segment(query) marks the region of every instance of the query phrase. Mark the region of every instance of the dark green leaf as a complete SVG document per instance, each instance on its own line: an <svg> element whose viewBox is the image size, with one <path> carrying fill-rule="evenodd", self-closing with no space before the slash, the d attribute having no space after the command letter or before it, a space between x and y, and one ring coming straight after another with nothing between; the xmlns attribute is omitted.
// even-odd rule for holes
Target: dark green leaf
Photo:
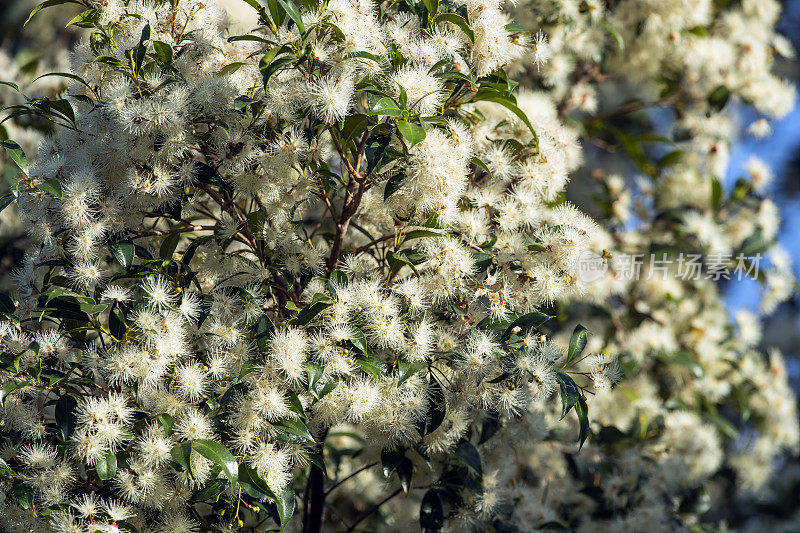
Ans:
<svg viewBox="0 0 800 533"><path fill-rule="evenodd" d="M168 260L172 259L173 254L179 242L180 238L180 233L173 233L168 235L166 239L161 244L159 252L159 256L161 259Z"/></svg>
<svg viewBox="0 0 800 533"><path fill-rule="evenodd" d="M127 327L125 317L123 311L115 304L109 316L109 328L110 332L115 339L120 340L124 338L127 331Z"/></svg>
<svg viewBox="0 0 800 533"><path fill-rule="evenodd" d="M424 361L408 362L404 360L398 361L398 380L397 385L399 386L412 376L421 370L427 368L427 363Z"/></svg>
<svg viewBox="0 0 800 533"><path fill-rule="evenodd" d="M368 115L384 115L392 117L398 117L402 115L402 111L394 100L388 97L383 97L373 106L372 110L365 113Z"/></svg>
<svg viewBox="0 0 800 533"><path fill-rule="evenodd" d="M390 450L381 450L381 462L383 474L386 480L393 474L405 457L404 450L390 449Z"/></svg>
<svg viewBox="0 0 800 533"><path fill-rule="evenodd" d="M107 451L103 457L96 462L95 469L99 478L102 480L107 480L111 479L115 476L117 468L117 456L110 451Z"/></svg>
<svg viewBox="0 0 800 533"><path fill-rule="evenodd" d="M70 3L80 3L75 0L46 0L39 4L32 10L27 19L23 25L24 26L41 10L50 7L63 4Z"/></svg>
<svg viewBox="0 0 800 533"><path fill-rule="evenodd" d="M169 437L173 434L173 430L175 422L173 417L167 413L163 413L158 416L158 420L162 426L165 434L165 436Z"/></svg>
<svg viewBox="0 0 800 533"><path fill-rule="evenodd" d="M408 494L411 488L411 484L413 475L413 462L408 458L404 456L398 465L396 470L400 481L402 490L406 494Z"/></svg>
<svg viewBox="0 0 800 533"><path fill-rule="evenodd" d="M714 110L718 112L722 110L727 103L730 96L730 90L724 85L719 85L710 94L707 99L709 106Z"/></svg>
<svg viewBox="0 0 800 533"><path fill-rule="evenodd" d="M173 57L173 51L171 46L166 43L159 41L152 41L153 46L157 57L160 62L167 65L171 64Z"/></svg>
<svg viewBox="0 0 800 533"><path fill-rule="evenodd" d="M9 381L4 384L0 390L0 405L4 405L5 401L10 394L16 390L26 386L30 385L31 383L27 381Z"/></svg>
<svg viewBox="0 0 800 533"><path fill-rule="evenodd" d="M562 402L562 419L564 418L571 408L577 404L580 397L580 391L572 378L568 375L562 372L557 372L557 376L556 378L560 387L560 394Z"/></svg>
<svg viewBox="0 0 800 533"><path fill-rule="evenodd" d="M399 172L390 176L386 183L384 191L384 200L386 200L399 189L402 185L405 178L405 173Z"/></svg>
<svg viewBox="0 0 800 533"><path fill-rule="evenodd" d="M20 169L27 175L28 173L28 161L23 149L15 141L9 140L2 140L0 143L5 149L9 156Z"/></svg>
<svg viewBox="0 0 800 533"><path fill-rule="evenodd" d="M199 439L192 441L191 448L220 467L225 475L230 481L232 486L236 485L238 478L238 466L235 458L225 446L214 441L206 439Z"/></svg>
<svg viewBox="0 0 800 533"><path fill-rule="evenodd" d="M266 481L261 478L254 469L250 468L244 461L238 465L238 479L240 484L245 492L252 497L261 500L269 498L274 501L278 499L276 495L268 485Z"/></svg>
<svg viewBox="0 0 800 533"><path fill-rule="evenodd" d="M302 17L299 10L292 0L277 0L280 5L281 5L288 15L295 23L300 31L301 34L305 32L305 28L302 19Z"/></svg>
<svg viewBox="0 0 800 533"><path fill-rule="evenodd" d="M481 427L480 438L478 444L482 444L488 441L493 436L494 436L499 429L499 414L495 411L488 411Z"/></svg>
<svg viewBox="0 0 800 533"><path fill-rule="evenodd" d="M461 16L454 13L440 13L435 20L436 23L445 22L449 22L458 26L469 38L473 43L475 39L474 33L465 19Z"/></svg>
<svg viewBox="0 0 800 533"><path fill-rule="evenodd" d="M63 439L67 440L74 430L77 422L76 410L77 406L77 401L71 395L64 393L55 404L55 418Z"/></svg>
<svg viewBox="0 0 800 533"><path fill-rule="evenodd" d="M295 495L291 483L289 483L276 501L280 524L281 531L283 531L289 520L293 515L295 507Z"/></svg>
<svg viewBox="0 0 800 533"><path fill-rule="evenodd" d="M570 339L567 357L563 367L565 367L579 355L582 353L588 341L588 335L589 331L579 323L575 328Z"/></svg>
<svg viewBox="0 0 800 533"><path fill-rule="evenodd" d="M509 339L514 332L515 328L519 328L519 331L515 333L522 336L528 331L539 327L552 317L546 314L538 312L532 312L521 316L512 321L501 336L501 341L505 341Z"/></svg>
<svg viewBox="0 0 800 533"><path fill-rule="evenodd" d="M275 423L275 428L290 438L289 442L314 442L314 438L303 421L296 419L285 419Z"/></svg>
<svg viewBox="0 0 800 533"><path fill-rule="evenodd" d="M330 275L327 285L328 291L336 298L336 287L346 287L349 281L346 274L340 270L334 270Z"/></svg>
<svg viewBox="0 0 800 533"><path fill-rule="evenodd" d="M431 374L428 390L429 395L428 402L428 409L426 415L426 423L425 434L429 434L437 429L441 425L444 420L446 412L446 402L442 388L438 381Z"/></svg>
<svg viewBox="0 0 800 533"><path fill-rule="evenodd" d="M312 321L318 314L332 305L330 302L317 301L319 302L312 303L300 310L293 322L299 325L305 325Z"/></svg>
<svg viewBox="0 0 800 533"><path fill-rule="evenodd" d="M357 366L363 371L374 379L378 380L386 375L387 367L383 361L373 356L365 355L360 355L355 360Z"/></svg>
<svg viewBox="0 0 800 533"><path fill-rule="evenodd" d="M207 502L214 499L227 488L228 484L225 480L217 478L209 481L201 488L193 493L189 499L189 503L202 502Z"/></svg>
<svg viewBox="0 0 800 533"><path fill-rule="evenodd" d="M131 267L135 256L135 247L132 241L128 240L123 240L111 244L110 246L112 253L117 261L125 268Z"/></svg>
<svg viewBox="0 0 800 533"><path fill-rule="evenodd" d="M461 459L466 464L475 472L479 475L482 475L482 466L481 457L478 451L472 443L466 440L462 439L455 448L455 455Z"/></svg>
<svg viewBox="0 0 800 533"><path fill-rule="evenodd" d="M361 329L355 328L354 332L350 339L350 341L356 349L362 354L366 356L368 354L367 347L367 341L366 337L364 333Z"/></svg>
<svg viewBox="0 0 800 533"><path fill-rule="evenodd" d="M341 132L342 144L345 144L349 141L355 139L366 131L368 126L368 119L366 115L362 114L354 114L348 116L344 121L341 128Z"/></svg>
<svg viewBox="0 0 800 533"><path fill-rule="evenodd" d="M43 191L48 193L57 198L62 198L62 186L60 180L56 177L55 177L37 185L36 184L36 188Z"/></svg>
<svg viewBox="0 0 800 533"><path fill-rule="evenodd" d="M191 441L187 441L173 447L170 451L170 455L175 462L192 475L190 458L191 454L192 445Z"/></svg>
<svg viewBox="0 0 800 533"><path fill-rule="evenodd" d="M420 513L419 517L420 525L423 531L440 530L444 527L444 515L442 503L436 489L429 489L423 497L420 508Z"/></svg>
<svg viewBox="0 0 800 533"><path fill-rule="evenodd" d="M580 444L578 449L581 449L589 433L588 407L584 398L580 398L578 402L575 406L575 409L578 417L580 430L579 439Z"/></svg>
<svg viewBox="0 0 800 533"><path fill-rule="evenodd" d="M0 198L0 212L1 212L12 203L15 201L16 197L14 194L8 194Z"/></svg>
<svg viewBox="0 0 800 533"><path fill-rule="evenodd" d="M410 148L421 142L426 138L427 134L426 130L420 125L403 120L399 120L397 123L398 130L408 143Z"/></svg>
<svg viewBox="0 0 800 533"><path fill-rule="evenodd" d="M262 315L259 319L256 326L255 335L256 342L260 352L264 355L266 355L267 351L268 342L275 332L275 327L271 320L266 315Z"/></svg>

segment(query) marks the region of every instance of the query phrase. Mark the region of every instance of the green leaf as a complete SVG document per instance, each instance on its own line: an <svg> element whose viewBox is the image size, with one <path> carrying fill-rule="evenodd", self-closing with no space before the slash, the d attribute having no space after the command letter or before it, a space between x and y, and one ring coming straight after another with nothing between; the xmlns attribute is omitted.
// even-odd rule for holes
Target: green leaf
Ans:
<svg viewBox="0 0 800 533"><path fill-rule="evenodd" d="M300 325L305 325L312 321L318 314L332 305L330 302L318 301L308 305L302 309L299 312L293 323Z"/></svg>
<svg viewBox="0 0 800 533"><path fill-rule="evenodd" d="M174 252L179 242L180 238L180 233L176 232L168 235L166 239L165 238L160 247L159 254L159 258L166 260L171 260Z"/></svg>
<svg viewBox="0 0 800 533"><path fill-rule="evenodd" d="M171 46L167 43L155 40L157 41L152 41L153 46L157 57L160 62L167 65L171 65L173 58L173 51Z"/></svg>
<svg viewBox="0 0 800 533"><path fill-rule="evenodd" d="M662 168L667 167L673 166L679 163L683 158L686 153L682 150L675 150L668 153L659 159L657 165Z"/></svg>
<svg viewBox="0 0 800 533"><path fill-rule="evenodd" d="M711 182L712 184L712 208L717 208L720 206L723 195L723 190L722 186L720 182L717 178L712 178Z"/></svg>
<svg viewBox="0 0 800 533"><path fill-rule="evenodd" d="M34 496L33 489L20 480L16 480L13 482L12 491L22 509L32 509L34 504Z"/></svg>
<svg viewBox="0 0 800 533"><path fill-rule="evenodd" d="M289 409L299 415L303 418L307 418L301 401L296 393L290 390L286 391L286 398Z"/></svg>
<svg viewBox="0 0 800 533"><path fill-rule="evenodd" d="M404 234L402 244L414 239L423 238L427 238L431 237L434 238L447 236L442 233L430 230L413 230Z"/></svg>
<svg viewBox="0 0 800 533"><path fill-rule="evenodd" d="M710 107L714 110L718 112L722 110L728 102L730 95L730 90L724 85L719 85L708 95L707 101Z"/></svg>
<svg viewBox="0 0 800 533"><path fill-rule="evenodd" d="M75 25L84 28L90 28L94 26L98 19L99 11L96 9L90 9L84 11L77 15L68 22L65 27L66 28L74 24Z"/></svg>
<svg viewBox="0 0 800 533"><path fill-rule="evenodd" d="M446 412L446 400L441 386L437 380L431 374L428 389L429 396L428 401L428 409L426 415L426 421L425 434L429 434L437 429L441 425L444 420Z"/></svg>
<svg viewBox="0 0 800 533"><path fill-rule="evenodd" d="M0 198L0 212L1 212L12 203L16 200L16 196L13 194L8 194Z"/></svg>
<svg viewBox="0 0 800 533"><path fill-rule="evenodd" d="M588 406L584 398L581 397L575 407L576 412L578 417L580 430L579 431L579 443L580 441L579 449L581 449L589 433Z"/></svg>
<svg viewBox="0 0 800 533"><path fill-rule="evenodd" d="M248 64L244 62L232 62L219 70L217 74L220 76L228 76L234 73L242 67Z"/></svg>
<svg viewBox="0 0 800 533"><path fill-rule="evenodd" d="M292 0L277 0L280 5L281 5L288 15L295 23L300 31L301 34L305 32L305 28L302 19L302 17L299 10Z"/></svg>
<svg viewBox="0 0 800 533"><path fill-rule="evenodd" d="M192 444L190 440L177 445L170 450L170 454L173 460L191 475L192 475L191 464L191 456Z"/></svg>
<svg viewBox="0 0 800 533"><path fill-rule="evenodd" d="M420 125L403 120L399 120L397 123L398 130L409 143L409 148L411 148L425 139L427 134L426 130Z"/></svg>
<svg viewBox="0 0 800 533"><path fill-rule="evenodd" d="M346 117L341 128L341 137L343 145L363 134L367 129L369 123L366 115L362 114L354 114Z"/></svg>
<svg viewBox="0 0 800 533"><path fill-rule="evenodd" d="M69 3L80 3L75 0L45 0L45 1L37 5L31 12L23 25L24 26L40 11L43 9L54 6Z"/></svg>
<svg viewBox="0 0 800 533"><path fill-rule="evenodd" d="M225 475L230 481L232 486L236 485L238 478L238 466L235 458L225 446L214 441L206 439L198 439L191 442L191 448L220 467Z"/></svg>
<svg viewBox="0 0 800 533"><path fill-rule="evenodd" d="M131 266L135 257L135 247L132 241L128 240L123 240L111 244L110 247L112 253L117 261L125 268L127 268Z"/></svg>
<svg viewBox="0 0 800 533"><path fill-rule="evenodd" d="M16 390L26 386L31 385L31 383L27 381L9 381L4 384L0 390L0 405L4 405L6 398L12 393Z"/></svg>
<svg viewBox="0 0 800 533"><path fill-rule="evenodd" d="M209 481L201 488L193 493L189 499L189 503L203 502L207 502L214 499L227 488L228 484L225 480L217 478Z"/></svg>
<svg viewBox="0 0 800 533"><path fill-rule="evenodd" d="M408 362L403 360L398 362L398 378L397 385L400 386L408 379L418 372L428 367L425 361Z"/></svg>
<svg viewBox="0 0 800 533"><path fill-rule="evenodd" d="M538 146L538 136L530 121L526 115L509 96L503 94L493 89L488 90L480 90L478 94L475 98L476 101L481 100L493 102L501 105L505 107L520 119L529 129L532 135L534 141Z"/></svg>
<svg viewBox="0 0 800 533"><path fill-rule="evenodd" d="M115 476L117 468L117 458L115 454L108 450L103 457L95 463L95 469L99 478L102 480L107 480L111 479Z"/></svg>
<svg viewBox="0 0 800 533"><path fill-rule="evenodd" d="M57 198L62 199L62 186L60 181L56 176L44 182L37 185L36 184L36 188L43 191L48 193Z"/></svg>
<svg viewBox="0 0 800 533"><path fill-rule="evenodd" d="M478 475L482 475L482 463L480 454L472 443L464 439L462 439L455 448L455 455L461 459L466 464Z"/></svg>
<svg viewBox="0 0 800 533"><path fill-rule="evenodd" d="M396 469L401 485L401 487L404 493L408 494L411 488L411 484L413 475L413 463L408 457L404 457L399 464Z"/></svg>
<svg viewBox="0 0 800 533"><path fill-rule="evenodd" d="M563 367L565 367L579 355L581 354L587 344L589 331L579 323L575 328L570 339L567 357Z"/></svg>
<svg viewBox="0 0 800 533"><path fill-rule="evenodd" d="M384 115L392 117L398 117L402 115L402 111L394 100L388 97L383 97L373 106L372 110L367 112L366 115Z"/></svg>
<svg viewBox="0 0 800 533"><path fill-rule="evenodd" d="M267 87L269 79L280 69L294 62L296 58L292 57L284 56L274 60L273 62L265 66L259 65L259 68L262 74L262 77L265 88Z"/></svg>
<svg viewBox="0 0 800 533"><path fill-rule="evenodd" d="M336 287L345 287L348 285L349 281L346 274L340 270L334 270L330 275L327 284L327 288L330 293L336 298Z"/></svg>
<svg viewBox="0 0 800 533"><path fill-rule="evenodd" d="M279 517L281 531L283 531L288 522L291 518L295 509L295 494L290 482L276 501L277 509Z"/></svg>
<svg viewBox="0 0 800 533"><path fill-rule="evenodd" d="M403 184L405 177L405 173L399 172L390 176L386 183L384 191L384 200L386 200L393 194L399 190Z"/></svg>
<svg viewBox="0 0 800 533"><path fill-rule="evenodd" d="M571 408L578 404L580 397L580 393L579 389L572 378L568 375L562 372L557 372L556 378L560 387L560 394L562 402L562 419L564 418Z"/></svg>
<svg viewBox="0 0 800 533"><path fill-rule="evenodd" d="M255 339L260 352L264 355L266 355L267 351L268 342L275 332L275 327L272 321L266 315L262 315L257 322L255 333Z"/></svg>
<svg viewBox="0 0 800 533"><path fill-rule="evenodd" d="M286 436L289 436L289 442L314 442L314 438L303 421L296 419L285 419L276 423L275 427Z"/></svg>
<svg viewBox="0 0 800 533"><path fill-rule="evenodd" d="M395 471L405 457L405 449L390 449L381 451L381 462L384 478L388 480L389 478Z"/></svg>
<svg viewBox="0 0 800 533"><path fill-rule="evenodd" d="M308 391L311 392L315 390L316 386L324 371L322 367L313 363L306 362L306 371L308 378Z"/></svg>
<svg viewBox="0 0 800 533"><path fill-rule="evenodd" d="M423 497L420 508L419 517L420 525L423 531L434 531L443 529L445 523L442 503L436 489L429 489Z"/></svg>
<svg viewBox="0 0 800 533"><path fill-rule="evenodd" d="M493 174L487 164L481 160L481 159L476 156L470 159L470 162L478 167L482 169L487 173L489 177L493 179Z"/></svg>
<svg viewBox="0 0 800 533"><path fill-rule="evenodd" d="M497 411L488 411L485 419L481 427L480 438L478 444L482 444L488 441L493 436L496 434L500 427L499 420L499 416Z"/></svg>
<svg viewBox="0 0 800 533"><path fill-rule="evenodd" d="M366 337L363 331L355 327L355 333L350 337L350 341L357 350L362 354L366 356L368 354L367 347L367 342Z"/></svg>
<svg viewBox="0 0 800 533"><path fill-rule="evenodd" d="M28 173L28 161L23 149L15 141L9 140L2 140L0 143L5 149L9 156L20 169L27 175Z"/></svg>
<svg viewBox="0 0 800 533"><path fill-rule="evenodd" d="M75 429L77 421L76 411L77 405L77 401L71 395L64 393L55 404L55 418L63 439L67 440Z"/></svg>
<svg viewBox="0 0 800 533"><path fill-rule="evenodd" d="M439 10L439 0L422 0L425 6L428 11L428 15L429 19L435 18Z"/></svg>
<svg viewBox="0 0 800 533"><path fill-rule="evenodd" d="M239 483L244 491L252 497L260 500L269 499L277 501L278 497L268 485L266 481L261 478L254 469L250 468L243 460L238 467L238 477Z"/></svg>
<svg viewBox="0 0 800 533"><path fill-rule="evenodd" d="M378 380L385 376L387 371L387 366L383 361L373 356L365 355L360 355L355 360L356 365L363 371L374 379Z"/></svg>
<svg viewBox="0 0 800 533"><path fill-rule="evenodd" d="M115 339L120 340L124 338L127 331L127 327L125 317L123 312L115 302L109 315L109 331Z"/></svg>
<svg viewBox="0 0 800 533"><path fill-rule="evenodd" d="M435 18L434 23L447 22L454 24L458 27L469 37L473 43L475 39L474 33L469 26L466 20L461 16L454 13L441 13Z"/></svg>
<svg viewBox="0 0 800 533"><path fill-rule="evenodd" d="M624 40L619 32L604 19L601 18L599 21L603 27L614 40L616 45L619 52L623 51L625 47Z"/></svg>
<svg viewBox="0 0 800 533"><path fill-rule="evenodd" d="M163 413L158 416L158 421L162 426L166 437L171 437L173 433L173 430L175 422L174 418L170 414L166 413Z"/></svg>
<svg viewBox="0 0 800 533"><path fill-rule="evenodd" d="M520 316L511 322L504 332L501 337L501 342L508 340L514 332L515 327L521 329L516 334L523 336L528 330L537 328L543 324L552 317L546 314L538 312L532 312Z"/></svg>

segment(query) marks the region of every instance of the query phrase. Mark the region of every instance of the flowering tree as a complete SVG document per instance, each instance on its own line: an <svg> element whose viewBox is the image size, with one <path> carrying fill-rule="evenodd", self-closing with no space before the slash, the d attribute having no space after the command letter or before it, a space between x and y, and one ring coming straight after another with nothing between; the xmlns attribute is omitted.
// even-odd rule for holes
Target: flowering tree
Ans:
<svg viewBox="0 0 800 533"><path fill-rule="evenodd" d="M579 325L561 346L548 339L558 329L554 303L585 294L577 257L597 249L599 227L560 195L569 174L580 162L576 131L559 122L555 106L528 91L518 91L502 67L545 44L508 20L497 3L372 2L252 2L257 30L232 36L224 13L208 2L182 1L79 3L86 9L70 22L85 30L71 57L71 72L53 72L70 83L66 95L33 97L9 81L20 102L5 106L13 118L35 117L54 126L33 157L10 138L2 145L19 170L4 204L15 202L29 241L24 261L13 274L13 294L2 297L3 444L3 527L10 531L135 531L182 532L274 527L319 531L325 522L353 529L382 510L343 503L324 511L347 481L354 460L379 469L399 493L420 494L419 521L425 529L442 529L448 516L478 511L488 521L500 511L486 484L480 450L502 427L526 423L529 409L541 413L554 392L560 397L559 417L576 412L568 440L582 446L590 431L586 392L611 386L621 375L614 356L586 354L587 330ZM363 448L353 451L341 440L355 434ZM48 0L30 14L62 4ZM290 522L299 497L303 515Z"/></svg>

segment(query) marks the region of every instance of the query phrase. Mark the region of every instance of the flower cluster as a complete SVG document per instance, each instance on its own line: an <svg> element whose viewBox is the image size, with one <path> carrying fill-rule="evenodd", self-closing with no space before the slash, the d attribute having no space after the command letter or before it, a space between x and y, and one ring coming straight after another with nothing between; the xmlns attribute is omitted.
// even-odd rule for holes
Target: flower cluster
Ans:
<svg viewBox="0 0 800 533"><path fill-rule="evenodd" d="M548 408L555 394L579 423L567 438L582 445L588 435L587 392L610 388L622 377L614 356L583 354L588 332L579 326L568 343L552 343L554 304L587 294L575 261L583 252L601 253L604 231L562 196L569 174L581 164L577 130L565 126L545 94L517 88L500 67L529 53L534 39L507 19L499 2L376 4L365 0L252 5L259 26L247 35L232 35L225 11L206 1L89 1L76 21L85 30L70 56L67 93L36 99L19 87L18 113L54 123L54 131L33 153L10 139L2 145L19 169L12 191L30 245L13 275L13 293L0 299L3 387L3 527L10 531L119 531L186 532L253 528L271 518L283 528L294 512L296 493L302 494L304 530L317 531L333 517L324 512L327 493L337 487L346 450L335 443L347 428L362 439L370 455L382 455L385 475L403 490L435 482L424 498L439 503L447 489L453 508L472 514L483 471L477 445L490 439L499 427ZM445 524L442 511L426 517L424 504L421 519L431 529ZM487 519L500 510L486 500L479 511ZM335 483L325 491L326 472Z"/></svg>

